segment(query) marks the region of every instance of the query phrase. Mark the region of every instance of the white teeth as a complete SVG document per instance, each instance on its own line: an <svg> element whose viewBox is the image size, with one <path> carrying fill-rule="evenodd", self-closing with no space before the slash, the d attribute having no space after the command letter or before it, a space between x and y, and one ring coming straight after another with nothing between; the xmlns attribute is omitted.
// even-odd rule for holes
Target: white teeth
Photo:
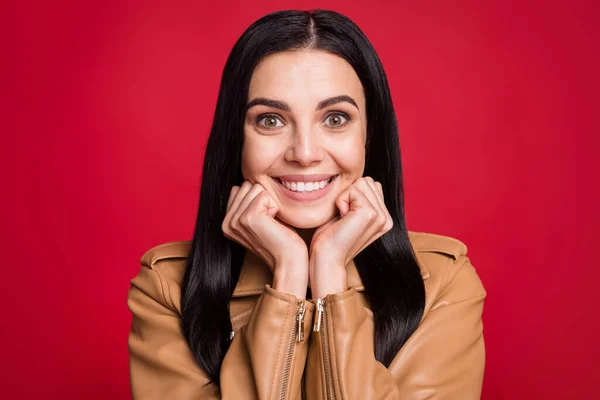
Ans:
<svg viewBox="0 0 600 400"><path fill-rule="evenodd" d="M326 180L310 182L294 182L282 181L280 180L283 185L288 189L292 191L301 192L307 192L314 191L322 189L329 184L333 177Z"/></svg>

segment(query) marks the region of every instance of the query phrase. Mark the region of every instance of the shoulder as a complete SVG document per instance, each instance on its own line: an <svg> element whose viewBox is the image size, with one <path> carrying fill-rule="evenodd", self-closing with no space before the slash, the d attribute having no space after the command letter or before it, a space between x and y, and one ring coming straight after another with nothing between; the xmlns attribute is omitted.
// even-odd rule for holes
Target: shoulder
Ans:
<svg viewBox="0 0 600 400"><path fill-rule="evenodd" d="M409 238L417 259L422 269L426 292L426 309L442 304L448 304L479 296L485 297L486 293L482 283L470 259L467 255L467 245L460 240L453 237L430 233L409 231Z"/></svg>
<svg viewBox="0 0 600 400"><path fill-rule="evenodd" d="M417 251L426 253L430 252L443 254L449 257L456 259L461 256L465 256L467 253L467 246L460 240L452 237L431 233L411 231L408 231L409 238L414 250Z"/></svg>
<svg viewBox="0 0 600 400"><path fill-rule="evenodd" d="M181 288L185 272L187 259L191 249L191 240L173 241L157 245L147 250L140 258L141 268L137 276L131 280L131 284L141 289L144 293L165 306L181 314L180 298L181 294Z"/></svg>

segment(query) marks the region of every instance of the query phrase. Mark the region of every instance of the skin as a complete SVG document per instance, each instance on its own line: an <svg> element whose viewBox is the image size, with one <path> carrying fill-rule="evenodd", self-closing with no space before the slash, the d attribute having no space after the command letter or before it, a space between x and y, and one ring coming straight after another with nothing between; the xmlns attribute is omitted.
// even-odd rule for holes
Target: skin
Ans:
<svg viewBox="0 0 600 400"><path fill-rule="evenodd" d="M349 63L337 56L319 51L280 52L266 57L255 70L250 82L248 99L264 98L285 101L292 110L288 112L261 105L250 108L246 115L244 130L244 145L242 155L242 172L245 179L263 186L280 206L277 218L296 228L310 229L323 225L338 213L333 200L347 187L363 175L365 160L366 122L365 99L361 82ZM283 195L271 176L295 174L341 174L338 181L326 197L310 204L292 200ZM315 112L315 108L321 100L344 94L350 96L358 104L358 109L349 103L338 103ZM275 121L268 117L256 123L257 116L266 113L279 115ZM340 116L334 111L340 111L349 115L350 120Z"/></svg>
<svg viewBox="0 0 600 400"><path fill-rule="evenodd" d="M232 188L223 229L226 236L237 241L263 258L274 271L273 288L304 298L309 281L315 299L347 290L345 266L365 247L392 227L391 218L385 207L381 185L369 177L362 177L365 165L365 146L367 126L365 99L361 82L351 65L339 56L316 50L302 50L275 53L264 58L254 71L249 85L248 104L259 98L285 102L289 109L283 110L271 105L259 104L248 108L244 124L244 144L242 154L242 171L245 182ZM285 196L273 176L318 174L339 175L326 195L320 199L308 202L298 201ZM349 96L354 102L343 101L315 110L320 101L341 95Z"/></svg>

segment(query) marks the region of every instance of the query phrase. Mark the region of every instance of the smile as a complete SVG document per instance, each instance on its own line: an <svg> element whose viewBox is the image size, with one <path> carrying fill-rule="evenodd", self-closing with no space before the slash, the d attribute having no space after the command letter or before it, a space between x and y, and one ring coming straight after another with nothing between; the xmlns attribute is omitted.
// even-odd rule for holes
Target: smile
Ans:
<svg viewBox="0 0 600 400"><path fill-rule="evenodd" d="M274 181L277 182L278 186L287 197L299 201L309 201L321 198L329 192L330 188L339 175L315 175L301 176L297 175L295 176L291 176L273 177Z"/></svg>

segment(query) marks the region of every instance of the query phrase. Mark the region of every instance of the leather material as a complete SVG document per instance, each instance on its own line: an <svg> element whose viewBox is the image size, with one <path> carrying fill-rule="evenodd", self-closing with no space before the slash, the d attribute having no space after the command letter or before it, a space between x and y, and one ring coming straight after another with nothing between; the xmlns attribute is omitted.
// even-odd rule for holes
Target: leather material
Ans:
<svg viewBox="0 0 600 400"><path fill-rule="evenodd" d="M293 295L277 291L271 287L272 273L268 265L250 252L246 253L239 280L229 303L234 336L221 368L221 387L210 382L195 360L181 332L181 285L191 241L170 242L152 248L141 257L141 271L131 282L127 304L133 316L129 339L131 387L134 399L329 399L332 394L334 399L479 399L481 391L485 360L482 315L486 292L467 255L467 247L459 240L446 236L409 231L409 237L419 264L426 291L426 304L420 325L396 355L388 369L374 359L373 318L359 275L353 261L347 265L348 290L325 297L321 332L312 330L318 311L314 298L300 301ZM298 341L299 303L304 305L303 340Z"/></svg>

